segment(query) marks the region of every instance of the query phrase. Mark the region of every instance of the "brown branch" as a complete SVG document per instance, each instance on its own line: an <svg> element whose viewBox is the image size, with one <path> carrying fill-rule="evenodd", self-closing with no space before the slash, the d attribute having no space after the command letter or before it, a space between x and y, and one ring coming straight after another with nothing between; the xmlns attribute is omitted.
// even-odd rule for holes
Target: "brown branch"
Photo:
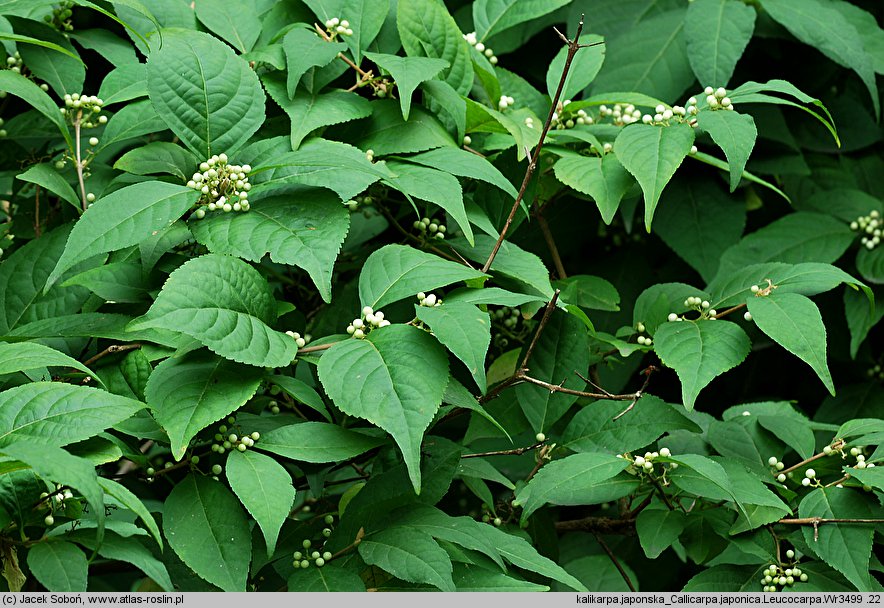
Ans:
<svg viewBox="0 0 884 608"><path fill-rule="evenodd" d="M98 353L84 362L84 366L88 366L107 355L122 352L140 349L143 346L139 343L111 345L102 351Z"/></svg>
<svg viewBox="0 0 884 608"><path fill-rule="evenodd" d="M545 241L549 250L559 279L566 279L567 275L565 270L554 238L551 232L547 220L539 209L535 216L537 220Z"/></svg>
<svg viewBox="0 0 884 608"><path fill-rule="evenodd" d="M307 346L298 350L297 355L307 354L309 353L323 351L328 349L338 342L332 342L334 343L320 344L322 345Z"/></svg>
<svg viewBox="0 0 884 608"><path fill-rule="evenodd" d="M831 518L810 517L806 518L785 518L773 523L792 525L812 525L814 529L814 542L818 541L819 525L830 523L857 524L879 524L884 523L884 519L864 518Z"/></svg>
<svg viewBox="0 0 884 608"><path fill-rule="evenodd" d="M545 328L554 309L561 290L556 289L552 297L545 308L542 318L521 362L517 373L527 371L527 364L541 334Z"/></svg>
<svg viewBox="0 0 884 608"><path fill-rule="evenodd" d="M640 393L619 394L601 393L582 391L567 388L559 384L553 384L534 378L523 373L521 374L517 372L517 377L519 381L536 385L547 389L551 392L557 392L582 397L598 399L627 400L631 400L636 399L641 396Z"/></svg>
<svg viewBox="0 0 884 608"><path fill-rule="evenodd" d="M507 219L495 244L488 258L482 268L482 273L487 273L497 254L527 190L529 184L537 167L544 141L548 133L574 57L580 48L578 41L584 25L583 17L581 17L574 39L569 40L556 30L560 37L566 41L568 50L561 77L556 91L538 143L530 157L522 183Z"/></svg>
<svg viewBox="0 0 884 608"><path fill-rule="evenodd" d="M640 389L635 393L635 397L630 405L612 419L612 421L615 421L633 409L638 400L639 400L647 387L652 373L659 370L656 366L651 365L644 369L641 373L646 376L645 380Z"/></svg>
<svg viewBox="0 0 884 608"><path fill-rule="evenodd" d="M820 452L796 464L781 471L777 471L775 475L783 474L787 474L796 470L818 459L828 456L825 452ZM830 446L834 450L840 450L844 445L844 440L839 440Z"/></svg>
<svg viewBox="0 0 884 608"><path fill-rule="evenodd" d="M730 314L747 306L746 302L729 308L721 312L719 312L712 318L719 319Z"/></svg>
<svg viewBox="0 0 884 608"><path fill-rule="evenodd" d="M463 454L460 458L472 458L493 456L514 455L520 455L524 453L538 448L544 445L544 442L538 442L531 445L507 450L501 450L478 453Z"/></svg>
<svg viewBox="0 0 884 608"><path fill-rule="evenodd" d="M598 533L593 533L593 535L610 559L626 583L631 592L637 592L629 576L625 571L619 562L619 561L608 545L603 540Z"/></svg>
<svg viewBox="0 0 884 608"><path fill-rule="evenodd" d="M561 521L555 523L555 527L558 532L585 531L586 532L604 534L616 534L634 536L636 533L635 527L636 519L633 517L622 519L603 517L586 517L581 519Z"/></svg>
<svg viewBox="0 0 884 608"><path fill-rule="evenodd" d="M34 225L35 237L38 238L41 236L40 218L40 186L36 184L35 191L35 216Z"/></svg>

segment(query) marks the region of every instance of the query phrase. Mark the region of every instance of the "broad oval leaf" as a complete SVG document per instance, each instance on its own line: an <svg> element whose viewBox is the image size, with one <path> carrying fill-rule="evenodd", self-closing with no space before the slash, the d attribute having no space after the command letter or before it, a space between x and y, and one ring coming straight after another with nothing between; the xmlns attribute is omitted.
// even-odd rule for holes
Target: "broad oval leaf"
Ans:
<svg viewBox="0 0 884 608"><path fill-rule="evenodd" d="M265 97L257 76L244 59L237 57L229 47L214 37L200 32L180 30L165 30L162 36L162 47L150 54L148 62L148 87L150 99L169 127L193 153L202 159L224 152L231 156L264 122Z"/></svg>
<svg viewBox="0 0 884 608"><path fill-rule="evenodd" d="M566 156L557 161L554 167L555 175L561 182L577 191L590 196L595 202L603 220L607 224L611 223L623 197L628 189L634 182L630 174L614 154L606 154L601 157L591 156Z"/></svg>
<svg viewBox="0 0 884 608"><path fill-rule="evenodd" d="M748 299L747 304L753 320L762 331L783 347L810 365L831 394L835 395L835 388L828 368L826 353L827 348L826 331L820 312L816 305L808 297L795 293L774 293L764 297L753 297Z"/></svg>
<svg viewBox="0 0 884 608"><path fill-rule="evenodd" d="M693 409L696 398L700 391L716 377L741 363L749 353L750 343L748 336L739 326L732 322L719 320L700 320L698 321L667 322L658 327L654 336L655 350L664 364L676 371L681 382L683 403L688 410Z"/></svg>
<svg viewBox="0 0 884 608"><path fill-rule="evenodd" d="M86 592L87 578L88 565L87 558L83 551L73 543L62 541L50 540L37 543L29 549L27 559L28 567L38 581L47 589L54 592Z"/></svg>
<svg viewBox="0 0 884 608"><path fill-rule="evenodd" d="M606 49L603 37L596 35L591 35L580 39L581 44L591 45L578 51L574 56L559 98L560 102L571 99L588 86L599 72L604 62ZM564 44L550 63L546 75L547 92L551 100L554 98L560 82L568 52L568 46Z"/></svg>
<svg viewBox="0 0 884 608"><path fill-rule="evenodd" d="M645 204L645 213L644 217L646 228L650 233L652 220L657 203L663 190L690 151L694 141L694 130L688 125L683 123L665 127L641 124L631 125L623 129L614 141L614 152L622 164L638 181L643 191Z"/></svg>
<svg viewBox="0 0 884 608"><path fill-rule="evenodd" d="M757 135L757 131L754 120L750 114L743 114L733 111L706 111L699 113L698 120L699 126L708 133L713 140L723 151L728 161L730 176L730 191L734 192L742 177L746 163L754 147Z"/></svg>
<svg viewBox="0 0 884 608"><path fill-rule="evenodd" d="M210 31L216 34L231 44L241 53L250 52L261 33L262 24L256 12L257 8L246 3L232 6L223 0L196 0L194 7L197 18Z"/></svg>
<svg viewBox="0 0 884 608"><path fill-rule="evenodd" d="M450 66L445 59L429 57L403 57L382 53L372 53L366 52L365 56L382 68L390 73L395 82L398 92L403 119L407 121L409 117L412 94L419 84L432 79L442 70Z"/></svg>
<svg viewBox="0 0 884 608"><path fill-rule="evenodd" d="M584 505L583 494L593 490L595 486L613 477L628 467L630 463L627 459L604 453L587 452L573 455L552 462L541 468L528 484L516 493L515 503L523 507L521 518L523 524L527 521L531 514L546 504L567 505Z"/></svg>
<svg viewBox="0 0 884 608"><path fill-rule="evenodd" d="M264 371L260 368L241 365L210 354L204 350L187 354L181 358L172 357L159 364L150 375L145 390L146 400L156 420L169 436L172 455L176 461L182 458L191 440L197 433L211 424L220 420L247 402L257 392Z"/></svg>
<svg viewBox="0 0 884 608"><path fill-rule="evenodd" d="M477 0L473 3L472 10L473 22L478 40L484 41L517 25L535 20L569 3L569 0Z"/></svg>
<svg viewBox="0 0 884 608"><path fill-rule="evenodd" d="M333 424L320 422L305 422L280 427L263 434L255 448L298 461L313 463L326 463L347 460L385 443L385 439L365 434Z"/></svg>
<svg viewBox="0 0 884 608"><path fill-rule="evenodd" d="M371 332L366 339L349 339L337 343L321 356L318 368L319 377L325 390L339 409L345 413L366 419L391 434L402 451L411 481L417 494L421 487L420 448L424 432L432 421L441 402L448 379L448 360L440 344L426 332L407 325L391 325Z"/></svg>
<svg viewBox="0 0 884 608"><path fill-rule="evenodd" d="M703 86L723 87L727 85L739 60L753 35L756 13L753 8L737 0L696 0L689 5L684 26L688 57L694 73Z"/></svg>
<svg viewBox="0 0 884 608"><path fill-rule="evenodd" d="M45 345L36 343L17 342L19 343L0 343L0 375L21 371L31 370L43 367L72 367L84 372L88 376L94 378L104 386L100 379L86 366L69 356Z"/></svg>
<svg viewBox="0 0 884 608"><path fill-rule="evenodd" d="M4 91L20 98L49 119L59 130L70 148L74 147L73 139L67 126L57 106L50 96L31 80L12 71L4 69L0 71L0 90Z"/></svg>
<svg viewBox="0 0 884 608"><path fill-rule="evenodd" d="M199 199L200 193L184 186L157 181L149 181L128 186L103 197L90 206L75 225L69 236L64 252L47 280L44 293L68 270L89 257L135 245L150 238L153 232L166 228L182 216Z"/></svg>
<svg viewBox="0 0 884 608"><path fill-rule="evenodd" d="M225 475L233 491L261 528L265 541L268 559L274 554L279 531L290 513L295 496L295 491L290 474L283 466L268 456L249 450L242 452L231 450L226 461Z"/></svg>
<svg viewBox="0 0 884 608"><path fill-rule="evenodd" d="M506 177L493 165L487 159L459 148L447 147L441 147L407 157L406 161L430 167L436 168L454 175L480 180L498 187L515 199L517 195L517 191Z"/></svg>
<svg viewBox="0 0 884 608"><path fill-rule="evenodd" d="M387 245L371 254L363 266L359 281L359 293L361 304L377 309L386 304L454 283L484 277L482 273L464 266L418 250L414 248L400 245Z"/></svg>
<svg viewBox="0 0 884 608"><path fill-rule="evenodd" d="M443 591L456 591L452 578L452 565L448 554L428 534L411 528L393 527L381 531L365 538L358 546L358 553L366 563L382 569L403 580L416 583L429 583Z"/></svg>
<svg viewBox="0 0 884 608"><path fill-rule="evenodd" d="M194 237L212 252L233 255L258 263L268 252L273 262L301 267L307 271L325 302L331 302L332 276L333 266L349 229L350 215L335 195L323 190L303 189L284 196L278 195L254 201L249 213L215 215L190 224Z"/></svg>
<svg viewBox="0 0 884 608"><path fill-rule="evenodd" d="M681 511L662 508L644 508L636 518L636 532L643 550L648 558L655 559L666 549L670 547L679 537L687 524L687 515Z"/></svg>
<svg viewBox="0 0 884 608"><path fill-rule="evenodd" d="M164 503L164 532L169 544L182 561L202 578L226 591L245 592L251 556L251 535L246 516L236 497L219 482L204 476L191 474L176 484Z"/></svg>
<svg viewBox="0 0 884 608"><path fill-rule="evenodd" d="M153 327L183 333L195 339L220 356L250 365L280 367L291 364L298 348L291 337L272 329L268 324L277 321L276 301L266 280L251 266L236 258L214 254L208 254L190 260L171 273L156 300L146 314L129 323L128 329L136 331Z"/></svg>
<svg viewBox="0 0 884 608"><path fill-rule="evenodd" d="M488 313L480 310L477 306L467 303L447 302L437 307L415 306L416 317L429 326L438 340L466 365L468 370L483 394L487 388L485 373L485 360L491 339L491 323Z"/></svg>
<svg viewBox="0 0 884 608"><path fill-rule="evenodd" d="M92 437L117 423L130 417L139 410L145 407L144 403L115 395L99 389L52 382L34 382L0 392L0 439L0 448L18 441L32 442L39 445L63 446Z"/></svg>

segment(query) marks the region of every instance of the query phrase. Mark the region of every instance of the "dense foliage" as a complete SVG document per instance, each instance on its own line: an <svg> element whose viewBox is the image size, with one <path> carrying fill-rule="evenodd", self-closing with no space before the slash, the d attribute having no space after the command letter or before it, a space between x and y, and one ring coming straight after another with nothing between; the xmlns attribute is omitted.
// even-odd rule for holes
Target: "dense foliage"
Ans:
<svg viewBox="0 0 884 608"><path fill-rule="evenodd" d="M872 0L183 0L0 0L0 247L0 585L13 590L593 590L794 591L881 590L884 477L884 323L884 192L879 74L884 74L884 7Z"/></svg>

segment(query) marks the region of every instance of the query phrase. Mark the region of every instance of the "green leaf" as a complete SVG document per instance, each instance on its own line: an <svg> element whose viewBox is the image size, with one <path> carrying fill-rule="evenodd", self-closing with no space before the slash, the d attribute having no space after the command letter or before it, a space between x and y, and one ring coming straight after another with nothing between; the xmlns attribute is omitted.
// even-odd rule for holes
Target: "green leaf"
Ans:
<svg viewBox="0 0 884 608"><path fill-rule="evenodd" d="M285 52L287 69L287 81L286 88L289 98L294 97L300 79L311 68L325 66L335 59L339 53L346 48L344 44L337 42L326 42L311 30L294 27L286 33L282 41L283 48Z"/></svg>
<svg viewBox="0 0 884 608"><path fill-rule="evenodd" d="M590 84L599 72L604 62L606 49L603 37L596 35L591 35L580 40L580 44L587 44L591 46L579 50L574 56L560 96L559 101L569 100L573 98ZM554 99L560 82L568 52L568 45L563 45L550 63L546 75L546 87L550 99Z"/></svg>
<svg viewBox="0 0 884 608"><path fill-rule="evenodd" d="M260 441L256 444L256 448L298 461L313 463L328 463L348 460L384 443L385 439L365 434L354 430L323 422L304 422L280 427L262 434Z"/></svg>
<svg viewBox="0 0 884 608"><path fill-rule="evenodd" d="M473 70L469 47L455 21L443 4L432 0L415 0L398 4L396 23L403 46L407 55L440 58L448 62L449 66L443 73L443 79L451 85L463 96L469 93L473 83Z"/></svg>
<svg viewBox="0 0 884 608"><path fill-rule="evenodd" d="M268 456L249 450L242 452L234 450L229 453L226 463L225 475L233 491L261 528L265 541L268 558L272 557L275 551L278 535L291 510L295 495L295 491L290 474L283 466Z"/></svg>
<svg viewBox="0 0 884 608"><path fill-rule="evenodd" d="M151 101L169 127L199 159L207 159L214 153L226 153L231 156L264 122L264 93L255 73L242 58L236 56L228 46L207 33L183 31L164 31L162 47L151 53L148 62L148 88Z"/></svg>
<svg viewBox="0 0 884 608"><path fill-rule="evenodd" d="M386 165L396 174L396 178L389 178L385 181L407 196L411 196L434 203L446 211L450 217L457 222L466 239L472 243L474 238L464 205L462 188L459 181L448 173L433 168L406 163L391 161Z"/></svg>
<svg viewBox="0 0 884 608"><path fill-rule="evenodd" d="M392 99L380 99L372 102L372 113L370 117L347 127L343 133L354 145L363 150L372 149L377 157L393 154L417 152L440 147L455 147L455 141L436 117L420 106L414 106L411 110L407 121L403 120L399 106Z"/></svg>
<svg viewBox="0 0 884 608"><path fill-rule="evenodd" d="M100 140L100 146L96 149L96 153L111 145L128 139L151 134L166 130L166 124L154 108L150 100L141 100L128 104L115 114L108 122Z"/></svg>
<svg viewBox="0 0 884 608"><path fill-rule="evenodd" d="M59 111L58 107L49 95L30 79L8 70L0 70L0 89L21 99L50 120L59 130L69 147L73 148L74 144L68 127Z"/></svg>
<svg viewBox="0 0 884 608"><path fill-rule="evenodd" d="M744 237L740 242L726 250L721 257L720 273L727 274L741 269L751 264L770 261L791 263L795 264L808 262L831 263L840 258L854 240L856 234L850 230L848 225L830 216L812 212L799 211L785 216Z"/></svg>
<svg viewBox="0 0 884 608"><path fill-rule="evenodd" d="M52 382L34 382L9 389L0 393L0 448L16 442L31 442L35 444L60 447L92 437L111 426L128 418L146 406L141 402L111 394L99 389Z"/></svg>
<svg viewBox="0 0 884 608"><path fill-rule="evenodd" d="M884 470L877 466L874 468L857 469L852 467L846 470L851 476L859 481L863 484L876 488L880 490L884 490Z"/></svg>
<svg viewBox="0 0 884 608"><path fill-rule="evenodd" d="M736 65L753 35L756 14L753 8L737 0L697 0L689 5L684 26L688 57L694 73L701 84L716 87L726 87L732 76Z"/></svg>
<svg viewBox="0 0 884 608"><path fill-rule="evenodd" d="M75 49L66 36L49 25L37 21L11 18L16 33L52 43L56 46L66 49L68 53L60 53L55 49L41 45L25 44L18 47L23 62L37 79L45 81L60 98L65 94L82 93L86 70L84 62L80 59Z"/></svg>
<svg viewBox="0 0 884 608"><path fill-rule="evenodd" d="M198 166L199 161L188 151L176 144L168 142L152 142L144 146L132 149L120 157L114 164L114 168L120 170L137 175L146 175L164 173L173 175L186 182Z"/></svg>
<svg viewBox="0 0 884 608"><path fill-rule="evenodd" d="M287 580L287 588L289 592L365 592L365 585L360 576L351 570L329 563L322 567L299 568L292 573Z"/></svg>
<svg viewBox="0 0 884 608"><path fill-rule="evenodd" d="M86 592L88 564L86 556L80 548L69 542L52 540L37 543L28 550L27 560L28 566L35 577L46 589L55 592Z"/></svg>
<svg viewBox="0 0 884 608"><path fill-rule="evenodd" d="M81 203L73 189L69 184L58 172L55 168L48 163L40 163L32 165L25 171L15 177L20 180L36 184L55 194L79 210Z"/></svg>
<svg viewBox="0 0 884 608"><path fill-rule="evenodd" d="M515 504L523 507L521 521L524 526L532 513L546 504L565 505L584 505L585 494L594 490L597 485L610 479L627 468L630 464L628 460L605 453L586 452L572 455L552 462L542 467L526 486L516 492Z"/></svg>
<svg viewBox="0 0 884 608"><path fill-rule="evenodd" d="M76 541L91 550L96 551L102 557L106 559L120 561L134 565L145 574L163 590L174 593L175 589L165 565L151 553L149 549L138 539L134 537L125 537L115 533L108 533L99 547L93 538L81 534L76 536Z"/></svg>
<svg viewBox="0 0 884 608"><path fill-rule="evenodd" d="M861 247L857 255L856 262L857 269L862 277L872 283L879 284L884 284L884 247L876 246L873 250L869 250L865 247Z"/></svg>
<svg viewBox="0 0 884 608"><path fill-rule="evenodd" d="M349 21L353 34L343 37L353 56L355 62L359 65L362 50L368 48L381 31L389 12L389 0L304 0L306 4L313 10L322 23L333 17L343 17Z"/></svg>
<svg viewBox="0 0 884 608"><path fill-rule="evenodd" d="M277 374L269 377L268 380L280 388L299 403L302 403L319 413L328 421L332 421L331 417L322 399L314 388L295 378Z"/></svg>
<svg viewBox="0 0 884 608"><path fill-rule="evenodd" d="M264 367L281 367L290 364L296 356L297 346L292 338L271 328L277 317L276 301L266 280L252 267L239 259L215 254L208 254L190 260L172 272L148 312L130 323L127 329L136 331L153 328L165 329L186 334L198 341L220 356L242 363Z"/></svg>
<svg viewBox="0 0 884 608"><path fill-rule="evenodd" d="M472 10L473 23L479 41L486 41L492 37L518 25L532 21L568 4L570 0L477 0L473 3Z"/></svg>
<svg viewBox="0 0 884 608"><path fill-rule="evenodd" d="M577 591L586 591L586 587L577 579L551 560L539 554L531 544L523 538L509 534L492 526L481 526L482 533L490 539L503 557L509 562L518 567L558 581Z"/></svg>
<svg viewBox="0 0 884 608"><path fill-rule="evenodd" d="M64 252L47 280L44 293L69 269L86 259L96 255L129 247L149 238L152 232L163 229L170 225L198 200L200 193L184 186L157 181L147 181L125 187L101 198L89 207L74 226L69 237Z"/></svg>
<svg viewBox="0 0 884 608"><path fill-rule="evenodd" d="M513 139L503 138L502 150L515 145L517 160L522 161L525 157L527 150L535 147L539 140L541 132L537 127L528 127L524 120L529 117L535 118L533 114L528 108L521 108L505 113L465 98L467 113L467 131L483 133L508 133Z"/></svg>
<svg viewBox="0 0 884 608"><path fill-rule="evenodd" d="M575 370L583 372L590 366L589 344L586 329L578 318L563 311L557 310L552 313L544 330L537 341L529 363L531 377L555 385L560 385L575 390L583 390L587 384L575 374ZM547 432L573 405L578 397L561 392L553 392L546 388L523 382L514 388L519 405L535 432ZM520 356L525 356L527 345Z"/></svg>
<svg viewBox="0 0 884 608"><path fill-rule="evenodd" d="M562 291L559 300L585 308L606 311L619 311L620 296L615 287L608 281L600 277L588 275L573 275L565 279L556 281L554 286Z"/></svg>
<svg viewBox="0 0 884 608"><path fill-rule="evenodd" d="M549 272L540 258L536 255L526 251L511 242L503 241L490 269L494 272L519 282L528 293L536 294L547 300L552 297L554 291L549 280ZM456 238L447 242L466 258L482 265L487 260L496 242L496 238L483 234L477 234L475 238L475 244L472 248L464 239Z"/></svg>
<svg viewBox="0 0 884 608"><path fill-rule="evenodd" d="M636 518L636 532L643 550L648 558L655 559L675 542L681 534L687 523L687 516L682 511L648 507L642 510Z"/></svg>
<svg viewBox="0 0 884 608"><path fill-rule="evenodd" d="M199 432L211 424L220 420L246 403L257 392L263 373L261 369L231 362L202 351L189 353L181 358L172 357L159 364L150 375L145 390L146 400L157 421L169 436L173 459L181 460L191 440Z"/></svg>
<svg viewBox="0 0 884 608"><path fill-rule="evenodd" d="M669 472L669 477L678 488L695 495L713 500L721 500L736 501L731 483L726 471L720 464L704 456L696 454L685 454L671 457L670 460L680 465L678 469Z"/></svg>
<svg viewBox="0 0 884 608"><path fill-rule="evenodd" d="M651 228L651 223L657 203L664 188L671 179L693 145L694 135L693 129L685 123L664 127L640 124L635 124L623 129L614 142L614 153L626 169L634 176L641 186L644 195L645 207L645 225L649 232Z"/></svg>
<svg viewBox="0 0 884 608"><path fill-rule="evenodd" d="M456 591L452 577L452 566L448 554L427 534L411 528L394 527L383 530L365 538L358 546L358 551L365 563L385 570L401 580L417 583L429 583L443 591Z"/></svg>
<svg viewBox="0 0 884 608"><path fill-rule="evenodd" d="M260 161L252 171L251 176L257 177L256 184L250 192L250 198L257 200L267 191L282 186L297 184L328 188L337 193L341 200L348 200L362 192L378 180L393 175L381 163L375 165L368 161L364 153L353 147L343 143L317 139L303 144L298 151L274 155Z"/></svg>
<svg viewBox="0 0 884 608"><path fill-rule="evenodd" d="M730 171L730 166L726 161L700 151L691 154L689 158L717 168L723 171ZM758 184L774 192L780 196L786 201L792 205L792 202L788 195L772 183L760 178L756 175L744 170L741 177L750 182Z"/></svg>
<svg viewBox="0 0 884 608"><path fill-rule="evenodd" d="M792 416L760 415L758 419L759 424L772 433L795 451L803 459L810 458L815 452L815 440L813 430L809 422Z"/></svg>
<svg viewBox="0 0 884 608"><path fill-rule="evenodd" d="M515 199L517 195L517 191L506 177L493 165L487 159L459 148L445 147L419 153L405 158L409 162L435 168L459 176L483 181L499 188Z"/></svg>
<svg viewBox="0 0 884 608"><path fill-rule="evenodd" d="M182 561L202 578L226 591L245 591L251 557L251 537L247 519L237 499L220 483L204 476L191 474L174 486L164 505L164 532L169 544Z"/></svg>
<svg viewBox="0 0 884 608"><path fill-rule="evenodd" d="M194 237L214 253L232 255L258 263L268 253L273 262L300 267L307 271L325 301L330 303L333 266L349 229L350 215L334 194L320 190L305 190L298 196L273 196L255 201L248 213L213 215L191 224Z"/></svg>
<svg viewBox="0 0 884 608"><path fill-rule="evenodd" d="M486 275L460 264L444 260L434 255L420 251L414 248L400 245L387 245L369 255L364 264L359 281L359 296L361 304L378 309L386 304L414 296L420 292L427 292L457 282L481 278Z"/></svg>
<svg viewBox="0 0 884 608"><path fill-rule="evenodd" d="M390 433L402 451L415 492L419 493L421 488L420 443L441 402L448 379L448 362L444 351L437 341L424 331L405 325L391 325L372 331L365 340L350 339L335 343L320 359L318 370L320 380L327 393L338 408L346 414L363 418Z"/></svg>
<svg viewBox="0 0 884 608"><path fill-rule="evenodd" d="M826 330L819 309L808 297L794 293L774 293L768 296L749 298L747 304L754 321L761 330L784 348L810 365L831 394L835 395L835 388L828 368L826 356Z"/></svg>
<svg viewBox="0 0 884 608"><path fill-rule="evenodd" d="M20 343L0 343L0 375L52 366L53 367L72 367L84 372L88 376L94 378L104 386L94 373L86 366L69 356L45 345L37 343L18 342Z"/></svg>
<svg viewBox="0 0 884 608"><path fill-rule="evenodd" d="M818 0L763 0L762 5L771 18L782 25L798 39L814 48L839 65L852 69L860 78L868 89L872 99L875 117L880 114L880 105L873 64L871 56L864 51L862 39L856 29L832 4Z"/></svg>
<svg viewBox="0 0 884 608"><path fill-rule="evenodd" d="M162 537L155 520L143 503L133 492L121 484L111 479L102 477L98 477L98 482L107 496L111 497L120 504L140 518L161 549L163 545Z"/></svg>
<svg viewBox="0 0 884 608"><path fill-rule="evenodd" d="M759 587L757 581L760 568L755 568L743 566L725 565L719 565L703 570L689 580L681 592L726 592L755 591ZM751 581L751 587L747 581Z"/></svg>
<svg viewBox="0 0 884 608"><path fill-rule="evenodd" d="M489 315L473 304L463 303L446 303L438 307L430 307L415 305L415 314L418 319L429 326L436 338L458 358L463 362L483 394L488 390L485 374L485 360L491 339Z"/></svg>
<svg viewBox="0 0 884 608"><path fill-rule="evenodd" d="M583 555L564 564L566 570L584 583L590 592L601 592L605 593L614 592L622 593L631 591L624 577L628 577L632 584L638 587L639 579L631 567L622 561L618 568L607 555ZM564 586L555 582L552 587L553 591L565 591Z"/></svg>
<svg viewBox="0 0 884 608"><path fill-rule="evenodd" d="M680 412L676 406L671 405L652 395L644 394L629 411L616 418L629 404L622 401L604 400L596 401L580 410L571 420L565 430L561 440L563 446L578 452L598 452L625 453L649 445L664 434L678 429L699 432L700 428Z"/></svg>
<svg viewBox="0 0 884 608"><path fill-rule="evenodd" d="M256 13L256 9L251 1L232 6L224 0L197 0L194 4L195 12L198 19L207 29L228 42L241 53L251 51L260 34L262 25Z"/></svg>
<svg viewBox="0 0 884 608"><path fill-rule="evenodd" d="M713 140L722 150L728 160L730 176L730 192L734 191L739 183L744 171L746 163L753 149L757 135L757 131L753 117L748 114L743 114L733 111L705 111L698 114L698 121L700 128L707 132ZM747 7L739 2L735 2L740 6Z"/></svg>
<svg viewBox="0 0 884 608"><path fill-rule="evenodd" d="M370 102L356 94L341 90L333 90L324 94L312 94L304 91L298 92L293 96L288 95L281 76L266 74L263 79L264 86L271 97L287 114L291 122L291 145L293 150L297 150L306 136L316 129L327 126L367 117L373 112Z"/></svg>
<svg viewBox="0 0 884 608"><path fill-rule="evenodd" d="M0 32L0 40L9 40L18 43L30 44L40 46L46 49L50 49L66 55L82 64L83 63L75 51L55 43L37 38L6 32Z"/></svg>
<svg viewBox="0 0 884 608"><path fill-rule="evenodd" d="M685 407L691 410L700 391L716 377L741 363L749 353L750 344L748 336L739 326L732 322L719 320L698 320L700 321L667 322L659 326L654 336L655 350L663 363L677 372L682 385L682 397Z"/></svg>
<svg viewBox="0 0 884 608"><path fill-rule="evenodd" d="M828 564L840 572L860 591L871 591L877 588L870 573L869 563L875 526L867 524L857 524L843 525L837 524L801 527L805 541L810 549ZM850 490L835 487L815 489L802 499L798 509L800 517L839 518L870 518L875 516L864 502L855 499Z"/></svg>
<svg viewBox="0 0 884 608"><path fill-rule="evenodd" d="M559 159L553 167L557 179L577 191L590 196L594 200L605 223L610 224L626 191L633 183L633 179L616 156L612 154L606 154L601 157L593 156L567 156Z"/></svg>
<svg viewBox="0 0 884 608"><path fill-rule="evenodd" d="M865 340L869 332L875 326L884 318L884 307L880 300L876 301L874 309L871 310L867 298L857 291L852 289L844 289L844 298L845 315L850 335L850 356L855 359L860 346Z"/></svg>
<svg viewBox="0 0 884 608"><path fill-rule="evenodd" d="M147 65L140 63L130 63L117 68L108 73L103 80L98 95L104 102L103 107L148 96L147 81ZM131 46L127 47L131 50Z"/></svg>
<svg viewBox="0 0 884 608"><path fill-rule="evenodd" d="M459 592L542 592L551 590L549 586L541 585L507 575L497 569L488 569L458 562L453 562L453 580Z"/></svg>
<svg viewBox="0 0 884 608"><path fill-rule="evenodd" d="M677 8L642 19L638 23L615 36L608 36L606 40L607 54L615 59L606 63L593 81L593 93L617 91L639 92L660 99L676 99L694 82L694 76L688 59L684 31L686 9L681 3ZM633 9L636 15L643 15L648 12L643 4L636 4ZM593 29L604 33L604 29L596 29L597 25L592 25Z"/></svg>
<svg viewBox="0 0 884 608"><path fill-rule="evenodd" d="M746 205L729 196L717 180L705 179L698 176L688 180L675 180L661 198L661 203L656 214L654 229L664 242L707 281L711 280L717 273L721 256L724 251L739 241L746 223Z"/></svg>
<svg viewBox="0 0 884 608"><path fill-rule="evenodd" d="M433 79L442 70L450 66L448 61L439 58L425 57L401 57L389 54L364 52L366 57L388 72L395 81L399 96L403 119L408 121L412 95L420 83Z"/></svg>
<svg viewBox="0 0 884 608"><path fill-rule="evenodd" d="M424 96L424 104L438 109L446 114L454 123L456 130L456 141L462 141L466 130L466 110L467 104L464 98L447 82L439 80L430 80L421 84L420 88Z"/></svg>

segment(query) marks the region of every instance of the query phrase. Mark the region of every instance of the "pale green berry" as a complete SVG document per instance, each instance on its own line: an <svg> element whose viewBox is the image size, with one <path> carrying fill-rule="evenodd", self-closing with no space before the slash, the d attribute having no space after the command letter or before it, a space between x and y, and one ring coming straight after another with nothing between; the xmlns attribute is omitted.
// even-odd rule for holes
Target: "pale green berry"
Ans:
<svg viewBox="0 0 884 608"><path fill-rule="evenodd" d="M537 442L543 442L547 439L544 433L541 432L536 434L535 438Z"/></svg>
<svg viewBox="0 0 884 608"><path fill-rule="evenodd" d="M191 459L191 462L196 465L197 463L198 465L200 461L200 457L198 455L194 455Z"/></svg>
<svg viewBox="0 0 884 608"><path fill-rule="evenodd" d="M46 526L50 526L54 524L54 517L51 515L47 515L44 519L44 523Z"/></svg>
<svg viewBox="0 0 884 608"><path fill-rule="evenodd" d="M321 567L325 565L325 560L321 557L320 557L315 560L315 564L317 567Z"/></svg>
<svg viewBox="0 0 884 608"><path fill-rule="evenodd" d="M212 466L211 471L214 475L220 475L223 469L221 465L220 464L216 464Z"/></svg>
<svg viewBox="0 0 884 608"><path fill-rule="evenodd" d="M97 146L99 142L99 139L96 137L91 137L89 140L89 145L95 147L93 146Z"/></svg>
<svg viewBox="0 0 884 608"><path fill-rule="evenodd" d="M309 549L312 545L312 543L309 539L305 539L302 543L302 547L305 549Z"/></svg>

